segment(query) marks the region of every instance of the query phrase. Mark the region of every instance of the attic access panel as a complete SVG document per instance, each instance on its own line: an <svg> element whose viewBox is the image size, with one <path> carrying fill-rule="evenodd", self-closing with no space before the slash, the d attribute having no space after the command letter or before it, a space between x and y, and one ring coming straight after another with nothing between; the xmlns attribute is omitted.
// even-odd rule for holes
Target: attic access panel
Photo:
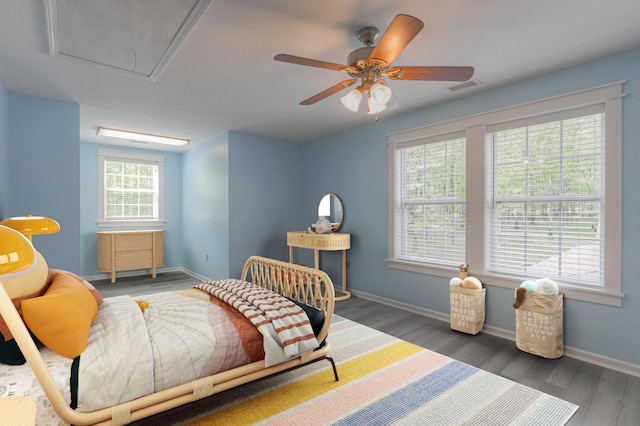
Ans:
<svg viewBox="0 0 640 426"><path fill-rule="evenodd" d="M115 1L93 0L45 0L50 54L64 56L104 66L126 74L150 78L155 81L169 61L171 57L211 0L121 0Z"/></svg>

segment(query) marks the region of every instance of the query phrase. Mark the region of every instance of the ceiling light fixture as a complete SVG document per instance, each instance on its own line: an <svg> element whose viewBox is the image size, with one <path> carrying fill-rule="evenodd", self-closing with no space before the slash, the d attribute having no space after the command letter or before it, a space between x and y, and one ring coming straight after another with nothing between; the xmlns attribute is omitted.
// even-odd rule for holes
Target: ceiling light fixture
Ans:
<svg viewBox="0 0 640 426"><path fill-rule="evenodd" d="M362 86L359 87L351 91L346 95L341 98L341 103L348 109L353 112L357 112L359 108L359 105L362 99L362 94L364 90Z"/></svg>
<svg viewBox="0 0 640 426"><path fill-rule="evenodd" d="M153 143L177 146L184 146L190 143L188 139L177 138L134 132L99 127L96 135L111 137L136 141Z"/></svg>
<svg viewBox="0 0 640 426"><path fill-rule="evenodd" d="M375 104L370 101L368 104L368 112L366 112L370 115L374 115L379 113L387 109L387 105L383 104Z"/></svg>
<svg viewBox="0 0 640 426"><path fill-rule="evenodd" d="M341 103L348 109L353 112L357 112L363 96L364 91L368 89L368 113L372 115L387 109L387 104L390 100L392 95L391 89L387 86L383 84L383 80L379 80L374 82L370 80L364 80L362 85L352 90L346 95L341 98Z"/></svg>
<svg viewBox="0 0 640 426"><path fill-rule="evenodd" d="M376 82L370 87L369 92L369 103L376 105L386 105L391 98L392 92L389 87L384 85L379 82Z"/></svg>

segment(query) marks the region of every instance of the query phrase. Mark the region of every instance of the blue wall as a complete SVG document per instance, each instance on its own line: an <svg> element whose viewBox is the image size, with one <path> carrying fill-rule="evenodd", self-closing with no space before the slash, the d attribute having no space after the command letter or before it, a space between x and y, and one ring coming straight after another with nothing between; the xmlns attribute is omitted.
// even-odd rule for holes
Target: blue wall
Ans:
<svg viewBox="0 0 640 426"><path fill-rule="evenodd" d="M216 279L229 277L229 159L228 134L224 132L184 153L182 170L183 176L182 201L183 217L184 263L185 267L211 279Z"/></svg>
<svg viewBox="0 0 640 426"><path fill-rule="evenodd" d="M210 278L239 277L246 259L252 255L260 255L287 260L286 231L291 230L299 215L300 179L299 145L233 132L225 132L191 149L183 155L183 203L184 219L183 228L185 244L184 264L188 268Z"/></svg>
<svg viewBox="0 0 640 426"><path fill-rule="evenodd" d="M8 155L10 159L8 167L8 181L9 187L8 208L4 216L18 216L28 214L48 216L57 220L61 227L61 233L46 235L33 235L33 244L42 253L50 267L64 269L76 272L81 272L80 239L80 190L79 167L79 106L75 104L9 93L8 113L9 133Z"/></svg>
<svg viewBox="0 0 640 426"><path fill-rule="evenodd" d="M601 305L565 299L565 324L564 337L566 345L640 365L640 341L630 336L637 336L637 325L640 321L640 284L634 279L635 267L640 250L640 223L637 219L637 212L640 208L640 169L637 165L640 155L640 48L623 53L507 86L473 95L395 118L381 119L366 126L305 143L302 148L303 187L318 189L302 194L303 216L312 218L321 192L337 192L344 201L346 216L343 231L352 233L352 249L348 252L351 265L348 278L350 288L443 313L449 313L449 290L448 279L390 269L386 264L388 249L388 173L387 134L423 126L618 81L627 80L622 89L628 94L623 100L623 207L622 287L625 295L622 308ZM513 290L489 286L487 291L486 308L486 324L513 331L515 327L515 313L512 307ZM320 173L327 163L332 163L332 173Z"/></svg>
<svg viewBox="0 0 640 426"><path fill-rule="evenodd" d="M300 180L300 145L231 132L229 140L230 154L229 180L230 220L229 262L230 276L239 277L246 259L252 255L260 255L288 261L288 249L286 245L286 232L291 231L299 216L301 187Z"/></svg>

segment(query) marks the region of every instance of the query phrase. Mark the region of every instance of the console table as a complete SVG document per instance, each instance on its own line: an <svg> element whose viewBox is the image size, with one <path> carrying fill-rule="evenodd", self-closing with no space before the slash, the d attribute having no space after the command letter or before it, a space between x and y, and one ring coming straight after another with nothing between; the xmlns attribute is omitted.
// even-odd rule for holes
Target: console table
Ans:
<svg viewBox="0 0 640 426"><path fill-rule="evenodd" d="M152 278L156 278L156 267L164 265L163 246L163 230L131 230L129 231L109 231L97 232L97 272L110 272L111 283L115 283L117 271L140 269L145 269L152 274Z"/></svg>
<svg viewBox="0 0 640 426"><path fill-rule="evenodd" d="M344 300L351 297L351 292L347 290L346 261L346 252L350 247L350 234L344 233L331 233L323 234L311 233L302 231L287 232L287 244L289 247L289 259L290 263L294 263L294 247L314 250L314 268L320 269L320 251L342 251L342 295L335 298L336 301Z"/></svg>

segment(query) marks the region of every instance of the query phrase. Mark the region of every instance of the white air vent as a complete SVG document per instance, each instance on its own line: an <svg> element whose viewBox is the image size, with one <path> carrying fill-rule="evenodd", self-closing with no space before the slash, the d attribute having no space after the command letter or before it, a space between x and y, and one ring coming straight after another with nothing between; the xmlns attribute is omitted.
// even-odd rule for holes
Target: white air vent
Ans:
<svg viewBox="0 0 640 426"><path fill-rule="evenodd" d="M477 86L482 84L479 80L473 79L448 87L448 90L454 92L465 89Z"/></svg>

